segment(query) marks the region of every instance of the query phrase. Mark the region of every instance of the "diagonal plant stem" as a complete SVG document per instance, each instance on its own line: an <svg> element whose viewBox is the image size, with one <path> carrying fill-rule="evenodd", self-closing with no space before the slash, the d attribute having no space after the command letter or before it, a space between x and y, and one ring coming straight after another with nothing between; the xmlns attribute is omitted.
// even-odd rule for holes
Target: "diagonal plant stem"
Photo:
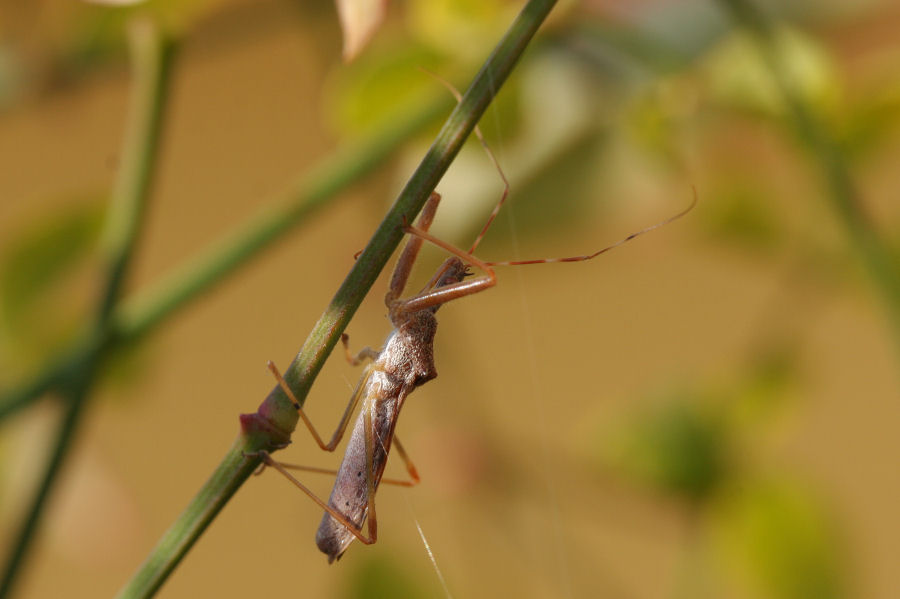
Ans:
<svg viewBox="0 0 900 599"><path fill-rule="evenodd" d="M457 106L447 120L431 147L389 211L297 355L285 372L285 378L298 400L303 403L314 380L347 324L403 236L402 224L412 221L445 172L554 4L556 0L529 0L481 69ZM157 591L212 520L261 462L254 454L261 449L276 450L288 444L299 414L277 384L255 413L241 415L242 432L211 477L163 537L134 576L119 593L120 598L149 597Z"/></svg>
<svg viewBox="0 0 900 599"><path fill-rule="evenodd" d="M108 324L121 290L138 234L157 156L170 70L174 47L150 21L136 21L130 31L129 39L135 78L130 115L123 146L123 167L118 174L111 200L111 208L105 230L104 246L107 263L105 288L98 300L94 321L85 343L87 349L72 366L72 375L60 386L65 406L54 447L33 501L13 544L0 585L0 597L7 597L14 587L39 527L46 503L68 454L84 412L90 388L100 365L102 341L108 334Z"/></svg>
<svg viewBox="0 0 900 599"><path fill-rule="evenodd" d="M262 202L267 207L248 222L221 238L147 290L117 304L108 326L108 335L102 339L104 355L114 351L119 344L134 342L150 333L175 312L210 290L298 225L304 223L342 191L381 165L405 142L432 122L452 105L444 93L436 99L423 105L403 118L392 122L369 138L351 147L339 151L312 169L270 200ZM77 368L83 354L93 351L86 340L82 339L44 367L38 375L20 386L0 395L0 420L29 405L49 391L63 386L71 371Z"/></svg>
<svg viewBox="0 0 900 599"><path fill-rule="evenodd" d="M893 331L898 350L900 350L900 265L862 206L843 151L826 126L815 114L791 78L778 54L775 24L750 0L719 0L739 25L749 31L784 100L795 129L820 167L828 186L827 197L833 209L845 227L851 242L863 262L882 297Z"/></svg>
<svg viewBox="0 0 900 599"><path fill-rule="evenodd" d="M433 122L449 108L450 102L441 94L433 101L408 114L405 119L393 122L367 140L351 148L336 153L288 186L286 190L265 203L267 207L246 224L213 244L151 289L125 302L116 309L113 321L113 332L118 340L129 342L144 336L174 312L213 287L298 225L305 222L341 192L381 166L405 142Z"/></svg>

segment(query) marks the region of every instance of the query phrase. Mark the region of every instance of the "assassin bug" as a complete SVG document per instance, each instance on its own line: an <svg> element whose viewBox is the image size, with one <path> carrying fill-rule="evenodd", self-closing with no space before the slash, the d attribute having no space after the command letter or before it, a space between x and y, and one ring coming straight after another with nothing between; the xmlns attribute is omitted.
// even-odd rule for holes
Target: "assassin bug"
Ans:
<svg viewBox="0 0 900 599"><path fill-rule="evenodd" d="M433 343L437 325L435 313L444 303L486 290L497 283L494 267L559 262L576 262L590 260L643 234L665 225L687 214L696 204L696 191L690 205L679 213L591 254L564 258L495 262L481 261L474 253L505 201L509 191L508 181L476 127L475 131L504 180L504 192L468 252L461 250L433 236L428 232L442 197L433 191L416 224L402 227L410 236L395 266L385 301L393 329L380 352L367 347L354 356L349 353L347 335L342 337L348 360L355 365L370 360L330 441L326 444L304 412L274 364L269 361L269 367L282 389L291 400L316 442L323 450L333 451L341 440L357 404L362 404L340 467L337 471L280 463L263 450L258 453L264 465L276 469L325 510L315 538L319 549L328 556L329 564L339 558L355 538L368 545L377 541L375 494L380 483L412 486L420 482L417 472L395 433L397 418L408 396L414 389L437 376L433 354ZM451 253L420 293L406 299L400 299L415 261L425 240ZM334 486L327 504L292 475L288 469L337 474ZM382 479L389 452L394 446L405 464L410 480ZM470 279L470 267L477 267L483 274Z"/></svg>

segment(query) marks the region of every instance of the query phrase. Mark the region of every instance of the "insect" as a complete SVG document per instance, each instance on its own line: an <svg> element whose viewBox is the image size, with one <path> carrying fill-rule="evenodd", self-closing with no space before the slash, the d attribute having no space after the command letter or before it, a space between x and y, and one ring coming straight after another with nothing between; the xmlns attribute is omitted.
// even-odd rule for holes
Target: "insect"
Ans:
<svg viewBox="0 0 900 599"><path fill-rule="evenodd" d="M409 394L418 387L437 376L433 353L433 345L437 324L435 313L445 303L486 290L497 283L493 267L558 262L575 262L589 260L634 238L682 217L696 205L696 195L688 207L677 214L589 255L564 258L485 263L473 254L508 196L509 184L498 166L505 185L503 194L469 250L463 251L433 236L428 232L442 197L433 191L424 207L416 225L404 225L404 232L410 236L396 264L385 300L393 329L380 352L367 347L354 356L350 353L346 334L342 338L348 360L355 365L370 360L330 441L325 443L305 413L275 366L269 361L270 369L319 446L325 451L334 451L344 434L357 404L362 404L328 502L322 500L290 473L288 469L328 473L335 471L276 462L265 450L256 454L266 466L276 469L316 502L325 511L316 535L316 543L331 563L340 558L355 538L368 545L377 541L375 495L380 483L411 486L420 482L417 472L395 433L398 416ZM421 292L406 299L401 298L419 251L425 240L451 253ZM391 447L395 447L407 469L410 480L382 479ZM470 279L472 266L478 268L483 274Z"/></svg>

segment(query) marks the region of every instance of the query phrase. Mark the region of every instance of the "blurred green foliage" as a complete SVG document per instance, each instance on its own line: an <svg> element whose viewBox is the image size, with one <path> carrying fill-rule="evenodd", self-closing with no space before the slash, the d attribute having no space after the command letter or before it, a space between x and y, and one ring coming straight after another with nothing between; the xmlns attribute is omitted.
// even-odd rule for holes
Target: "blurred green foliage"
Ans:
<svg viewBox="0 0 900 599"><path fill-rule="evenodd" d="M502 164L527 165L512 177L519 231L531 237L580 222L580 216L604 203L597 189L627 189L635 180L676 198L693 180L691 150L721 141L709 133L737 121L779 131L785 126L786 107L764 61L745 34L734 33L706 2L661 6L626 23L569 8L546 33L547 44L535 47L498 100L495 120L482 125L489 140L499 146ZM601 450L604 467L613 466L624 480L668 498L693 517L752 588L772 599L837 599L847 595L848 557L842 547L836 517L817 493L801 483L802 474L768 465L759 450L784 407L802 394L800 339L760 352L750 352L730 381L696 381L645 404ZM485 46L508 21L515 3L464 0L410 1L354 64L334 68L323 96L323 113L340 137L356 138L445 92L420 66L456 82L484 56ZM104 211L92 195L30 227L0 247L0 329L4 376L38 362L72 335L78 308L60 299L93 250ZM802 98L834 132L851 159L858 162L874 157L900 125L900 86L891 65L850 83L824 40L803 30L803 22L778 26L773 48ZM801 246L803 268L833 277L844 251L795 236L779 205L793 201L751 163L734 166L711 165L712 181L702 181L697 218L714 243L742 247L764 260L776 260L792 242ZM141 11L181 31L217 4L212 0L156 0L128 9L79 5L62 50L63 62L79 74L121 52L124 24ZM361 552L347 578L345 597L420 597L428 593L400 562ZM0 100L16 97L18 61L9 49L0 47ZM583 113L555 101L557 94L583 102ZM549 217L539 204L565 197ZM616 169L615 156L628 156L628 167ZM716 158L717 150L705 148L698 159ZM548 79L547 71L573 75ZM559 125L574 114L571 129ZM503 226L491 238L502 240Z"/></svg>
<svg viewBox="0 0 900 599"><path fill-rule="evenodd" d="M373 52L365 52L357 60L335 73L325 95L324 107L332 122L333 127L345 136L351 138L362 136L407 113L413 105L432 101L440 85L420 69L427 69L437 72L439 65L443 62L442 57L429 46L407 41L400 43L392 39L384 44L376 44Z"/></svg>
<svg viewBox="0 0 900 599"><path fill-rule="evenodd" d="M759 460L758 446L776 420L777 409L794 393L798 378L796 352L784 347L777 347L748 360L746 373L733 384L711 392L675 392L641 410L622 430L622 435L604 447L605 460L626 478L679 501L690 521L698 521L702 531L699 539L712 538L712 546L723 559L713 561L740 573L747 586L774 599L795 599L801 597L836 599L846 596L847 563L833 517L818 494L804 487L795 473L781 472L775 477L767 473L773 468Z"/></svg>
<svg viewBox="0 0 900 599"><path fill-rule="evenodd" d="M26 368L45 358L71 338L77 324L84 315L79 312L87 305L78 301L79 269L86 265L98 243L106 207L97 195L87 194L68 198L65 207L21 229L14 238L5 241L0 252L0 345L6 346L7 373Z"/></svg>
<svg viewBox="0 0 900 599"><path fill-rule="evenodd" d="M651 409L636 418L619 441L620 446L615 449L617 466L631 477L660 491L693 504L708 500L720 487L725 477L731 474L729 440L723 426L721 416L707 406L702 406L689 394L677 394Z"/></svg>
<svg viewBox="0 0 900 599"><path fill-rule="evenodd" d="M749 585L771 599L795 599L799 598L836 599L846 596L846 569L848 561L840 537L835 530L834 516L825 509L818 495L789 480L750 479L741 482L724 498L712 513L713 533L734 565L749 581Z"/></svg>
<svg viewBox="0 0 900 599"><path fill-rule="evenodd" d="M746 34L736 33L731 35L715 48L705 61L707 67L708 87L713 97L733 109L740 109L763 117L784 116L786 112L784 102L767 67L751 39ZM785 67L790 76L792 83L803 99L823 113L833 112L840 95L839 86L831 59L818 42L795 29L786 26L779 29L773 43L777 58Z"/></svg>
<svg viewBox="0 0 900 599"><path fill-rule="evenodd" d="M605 442L601 447L602 459L626 477L693 506L705 507L719 492L746 474L748 466L745 462L753 453L752 447L760 433L776 421L779 409L793 396L798 374L796 350L793 346L773 343L747 361L746 368L730 385L711 384L707 390L682 389L664 394L647 402L622 428L620 436Z"/></svg>
<svg viewBox="0 0 900 599"><path fill-rule="evenodd" d="M416 577L417 569L408 567L400 559L392 559L369 552L363 556L359 556L355 565L348 573L346 584L342 596L346 599L392 599L400 597L414 599L421 597L432 597L432 593L426 591Z"/></svg>
<svg viewBox="0 0 900 599"><path fill-rule="evenodd" d="M739 173L723 173L719 188L712 191L715 201L710 203L702 213L703 223L708 234L720 243L745 248L759 254L770 255L780 247L784 233L771 207L769 199L772 193L765 188L765 183L757 179L746 179Z"/></svg>

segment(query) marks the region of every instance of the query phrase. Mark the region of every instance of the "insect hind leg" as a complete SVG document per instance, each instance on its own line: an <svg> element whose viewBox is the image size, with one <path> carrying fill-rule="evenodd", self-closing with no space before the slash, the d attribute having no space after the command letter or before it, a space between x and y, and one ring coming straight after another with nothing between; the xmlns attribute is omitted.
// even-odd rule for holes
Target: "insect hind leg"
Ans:
<svg viewBox="0 0 900 599"><path fill-rule="evenodd" d="M304 411L274 363L269 360L268 367L276 379L280 387L289 399L312 436L321 449L330 452L334 451L344 434L353 412L360 399L364 395L367 383L372 373L376 368L372 365L368 366L357 385L338 425L329 442L325 443L315 427Z"/></svg>

